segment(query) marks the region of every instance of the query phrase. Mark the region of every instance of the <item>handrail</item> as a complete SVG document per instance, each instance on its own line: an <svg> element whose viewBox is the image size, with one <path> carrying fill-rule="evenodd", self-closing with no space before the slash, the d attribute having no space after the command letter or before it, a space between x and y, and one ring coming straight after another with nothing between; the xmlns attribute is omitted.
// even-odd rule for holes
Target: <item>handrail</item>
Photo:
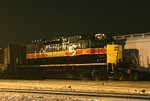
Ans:
<svg viewBox="0 0 150 101"><path fill-rule="evenodd" d="M133 55L136 61L137 65L137 69L139 69L139 63L137 58L134 52L130 53Z"/></svg>

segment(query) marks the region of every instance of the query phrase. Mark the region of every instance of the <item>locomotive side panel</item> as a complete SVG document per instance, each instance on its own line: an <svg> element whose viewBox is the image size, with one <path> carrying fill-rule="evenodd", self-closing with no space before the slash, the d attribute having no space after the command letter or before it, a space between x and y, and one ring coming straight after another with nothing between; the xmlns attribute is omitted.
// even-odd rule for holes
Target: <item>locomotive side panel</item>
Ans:
<svg viewBox="0 0 150 101"><path fill-rule="evenodd" d="M122 46L120 45L107 45L107 63L112 63L116 64L122 61L123 60L122 57Z"/></svg>
<svg viewBox="0 0 150 101"><path fill-rule="evenodd" d="M81 50L80 48L79 52L80 50L80 54L79 55L78 50L75 50L75 54L73 55L68 54L67 50L66 53L66 55L58 55L60 56L56 55L51 56L47 55L53 53L54 52L48 53L44 53L44 55L40 54L42 55L36 55L40 53L34 54L36 53L32 54L28 54L27 57L27 61L28 65L47 65L45 64L54 65L56 64L59 65L57 64L61 65L70 64L74 65L79 64L97 63L106 63L107 59L106 58L106 48L100 48L98 49L85 49ZM96 52L93 50L97 50ZM62 52L58 52L59 54ZM57 54L57 52L54 53Z"/></svg>

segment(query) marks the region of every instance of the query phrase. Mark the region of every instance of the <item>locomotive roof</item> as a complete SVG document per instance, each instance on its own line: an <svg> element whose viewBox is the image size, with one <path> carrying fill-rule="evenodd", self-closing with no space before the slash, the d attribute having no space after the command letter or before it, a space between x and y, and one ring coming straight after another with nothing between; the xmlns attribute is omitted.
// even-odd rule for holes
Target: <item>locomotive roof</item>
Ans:
<svg viewBox="0 0 150 101"><path fill-rule="evenodd" d="M92 37L88 36L82 36L84 35L80 36L73 36L67 37L53 38L54 39L44 41L43 44L46 44L44 45L49 44L57 44L65 42L74 43L78 42L80 40L88 40Z"/></svg>
<svg viewBox="0 0 150 101"><path fill-rule="evenodd" d="M77 43L78 41L85 40L92 40L96 38L94 37L101 38L98 36L102 35L100 36L105 36L105 39L107 39L107 37L112 38L111 36L103 34L93 34L89 35L85 35L77 36L63 37L55 38L48 40L39 40L41 41L37 40L36 40L31 43L38 43L36 44L42 43L43 45L52 44L57 44L65 42L73 43Z"/></svg>

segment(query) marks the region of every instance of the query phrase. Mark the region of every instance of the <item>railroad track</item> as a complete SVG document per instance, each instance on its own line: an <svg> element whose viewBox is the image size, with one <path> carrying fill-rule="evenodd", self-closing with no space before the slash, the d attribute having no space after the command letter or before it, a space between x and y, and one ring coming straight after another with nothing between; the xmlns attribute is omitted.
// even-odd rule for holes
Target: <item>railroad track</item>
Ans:
<svg viewBox="0 0 150 101"><path fill-rule="evenodd" d="M122 98L135 99L139 99L150 100L150 95L148 94L134 94L124 93L110 92L102 91L98 92L94 92L90 91L90 92L81 91L65 90L45 90L29 89L18 89L4 88L0 88L0 92L16 93L33 94L40 94L44 95L42 94L57 95L75 96L78 97L76 96L85 97L104 97L108 98L106 97L117 98Z"/></svg>

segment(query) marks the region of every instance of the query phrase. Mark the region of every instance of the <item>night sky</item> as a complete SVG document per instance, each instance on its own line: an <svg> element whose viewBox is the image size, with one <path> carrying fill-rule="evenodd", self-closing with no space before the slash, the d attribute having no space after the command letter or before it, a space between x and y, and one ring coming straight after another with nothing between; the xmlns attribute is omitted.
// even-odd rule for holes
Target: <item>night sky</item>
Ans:
<svg viewBox="0 0 150 101"><path fill-rule="evenodd" d="M53 37L67 36L76 35L83 35L83 34L87 35L93 33L104 33L113 35L128 34L137 33L150 32L150 0L94 0L1 0L0 3L0 47L5 46L8 44L15 44L28 43L35 39L50 39Z"/></svg>

